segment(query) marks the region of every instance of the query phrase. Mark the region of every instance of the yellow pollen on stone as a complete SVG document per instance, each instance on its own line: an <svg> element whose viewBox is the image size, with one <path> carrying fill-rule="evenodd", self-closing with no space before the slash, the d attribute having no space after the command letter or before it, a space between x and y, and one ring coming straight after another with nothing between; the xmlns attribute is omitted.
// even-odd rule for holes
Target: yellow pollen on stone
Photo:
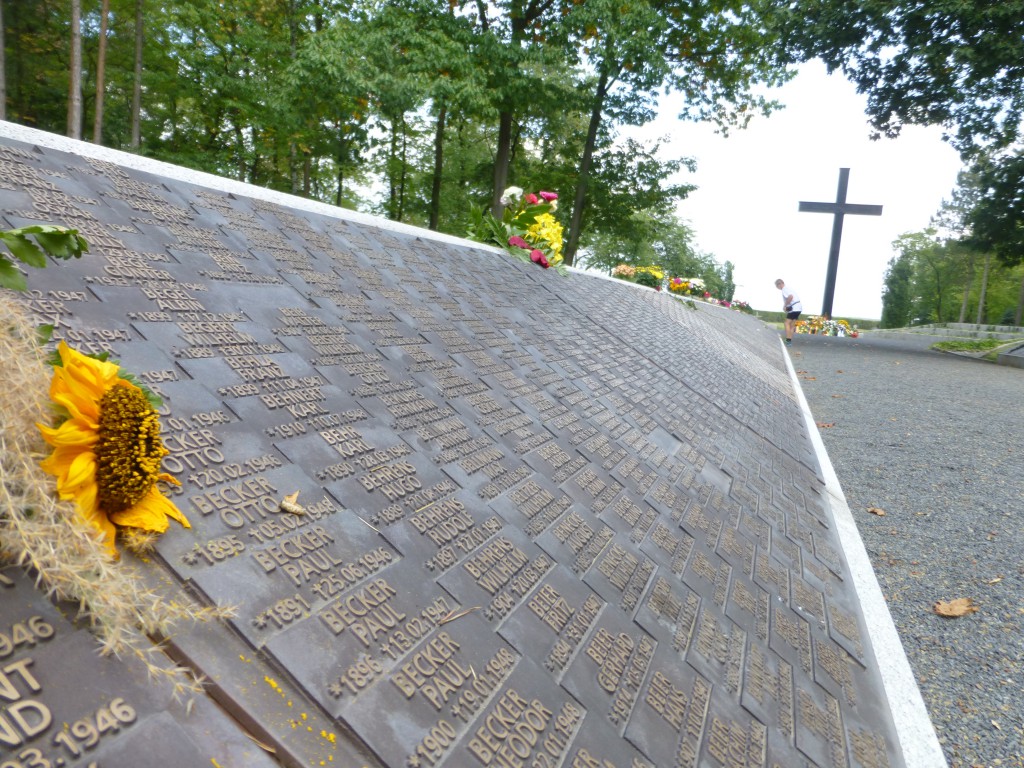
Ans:
<svg viewBox="0 0 1024 768"><path fill-rule="evenodd" d="M160 438L159 417L141 391L132 387L114 386L100 400L99 439L96 446L98 497L100 508L109 513L119 512L131 507L145 497L159 478L162 459L168 453Z"/></svg>

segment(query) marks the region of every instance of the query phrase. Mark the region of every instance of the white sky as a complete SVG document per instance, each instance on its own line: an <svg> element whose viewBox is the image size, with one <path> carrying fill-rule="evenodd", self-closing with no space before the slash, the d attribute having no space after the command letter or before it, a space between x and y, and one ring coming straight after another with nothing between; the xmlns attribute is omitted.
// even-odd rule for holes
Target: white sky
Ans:
<svg viewBox="0 0 1024 768"><path fill-rule="evenodd" d="M755 309L779 311L781 302L773 281L780 276L802 296L806 315L821 312L833 218L830 214L798 213L798 201L835 201L840 167L851 168L847 203L883 205L882 216L845 216L833 308L833 317L880 318L884 272L894 253L891 244L901 234L923 230L953 189L961 166L957 153L941 140L940 128L906 127L899 139L871 141L864 109L866 101L841 74L829 76L817 60L803 66L796 78L769 95L786 106L767 118L756 118L746 130L732 131L727 139L714 133L713 126L677 121L668 98L663 101L665 115L642 129L640 136L671 136L671 154L696 158L697 172L683 176L699 188L678 206L680 217L693 225L699 250L734 263L735 299L748 301Z"/></svg>

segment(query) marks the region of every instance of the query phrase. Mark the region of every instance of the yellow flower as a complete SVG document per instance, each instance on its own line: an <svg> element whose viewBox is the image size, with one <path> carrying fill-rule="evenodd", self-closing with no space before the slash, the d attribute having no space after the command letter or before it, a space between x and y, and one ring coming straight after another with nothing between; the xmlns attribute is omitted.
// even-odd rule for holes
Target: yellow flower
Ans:
<svg viewBox="0 0 1024 768"><path fill-rule="evenodd" d="M120 376L118 364L98 360L79 353L61 342L58 349L63 366L55 367L50 389L50 399L66 411L68 418L55 428L37 424L45 440L55 451L40 464L45 471L57 477L58 494L63 500L75 500L80 516L102 534L109 552L114 556L115 525L161 533L167 529L169 516L188 528L188 520L156 486L158 480L181 484L160 470L162 459L168 452L161 441L159 417L140 388Z"/></svg>
<svg viewBox="0 0 1024 768"><path fill-rule="evenodd" d="M534 222L527 230L527 238L534 243L547 245L550 249L553 257L550 261L553 265L562 262L563 236L563 228L556 218L549 213L545 213L537 216Z"/></svg>

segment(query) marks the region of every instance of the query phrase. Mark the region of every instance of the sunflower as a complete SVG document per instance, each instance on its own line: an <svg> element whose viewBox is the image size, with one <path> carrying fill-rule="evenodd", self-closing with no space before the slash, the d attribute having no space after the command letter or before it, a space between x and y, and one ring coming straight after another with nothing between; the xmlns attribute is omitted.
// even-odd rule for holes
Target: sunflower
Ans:
<svg viewBox="0 0 1024 768"><path fill-rule="evenodd" d="M60 498L75 501L80 516L101 533L110 554L116 556L114 545L116 525L161 533L169 527L168 518L173 518L188 529L188 521L172 502L162 494L156 484L165 481L180 485L173 477L160 471L162 459L168 452L161 441L159 418L142 389L121 376L118 364L86 356L61 342L58 348L61 365L55 366L49 396L67 418L54 428L37 424L45 440L55 451L40 464L46 472L57 477L57 488Z"/></svg>

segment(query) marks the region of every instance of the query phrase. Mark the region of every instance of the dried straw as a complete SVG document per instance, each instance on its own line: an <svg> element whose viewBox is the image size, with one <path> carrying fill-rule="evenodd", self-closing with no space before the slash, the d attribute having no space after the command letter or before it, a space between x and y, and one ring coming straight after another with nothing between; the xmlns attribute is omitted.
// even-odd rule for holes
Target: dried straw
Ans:
<svg viewBox="0 0 1024 768"><path fill-rule="evenodd" d="M168 600L145 584L134 562L112 560L95 530L77 516L73 502L57 499L55 480L38 466L49 451L35 424L51 422L48 391L52 370L45 361L45 351L38 343L35 325L14 296L0 293L0 559L28 568L35 576L36 585L53 600L74 602L99 641L103 655L134 656L141 660L154 678L168 678L176 696L201 690L201 683L186 669L171 665L150 637L169 638L177 621L204 621L225 614L221 609L200 607Z"/></svg>

